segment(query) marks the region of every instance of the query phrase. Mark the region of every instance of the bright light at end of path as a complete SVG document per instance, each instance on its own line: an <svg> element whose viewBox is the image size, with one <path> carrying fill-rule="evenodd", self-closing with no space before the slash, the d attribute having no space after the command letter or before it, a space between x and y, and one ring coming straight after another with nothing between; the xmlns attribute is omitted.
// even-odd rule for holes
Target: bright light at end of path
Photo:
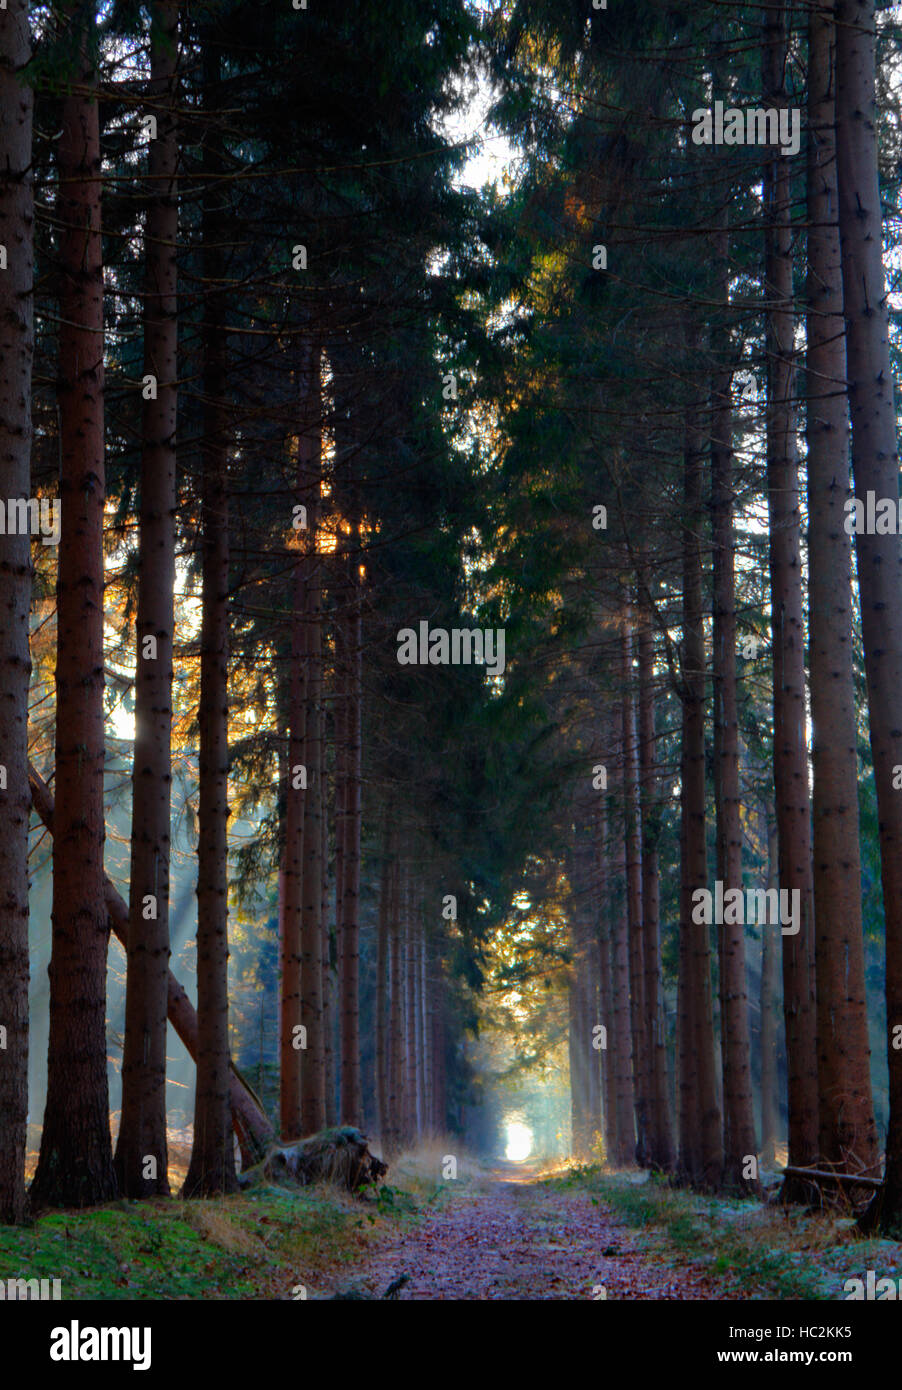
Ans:
<svg viewBox="0 0 902 1390"><path fill-rule="evenodd" d="M517 1162L526 1160L532 1151L533 1133L529 1127L519 1122L509 1122L507 1126L507 1135L506 1158L511 1161Z"/></svg>

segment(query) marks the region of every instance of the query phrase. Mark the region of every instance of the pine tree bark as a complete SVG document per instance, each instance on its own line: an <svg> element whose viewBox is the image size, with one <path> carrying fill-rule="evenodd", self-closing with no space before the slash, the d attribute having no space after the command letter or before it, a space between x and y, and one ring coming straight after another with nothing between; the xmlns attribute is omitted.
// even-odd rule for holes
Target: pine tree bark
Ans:
<svg viewBox="0 0 902 1390"><path fill-rule="evenodd" d="M642 893L641 832L639 804L639 773L633 667L633 636L631 626L631 613L628 608L620 634L623 748L623 792L624 800L630 999L634 1091L636 1118L636 1161L643 1167L648 1165L649 1144L650 1070L651 1042L647 1027L648 1015L645 997L645 950Z"/></svg>
<svg viewBox="0 0 902 1390"><path fill-rule="evenodd" d="M222 165L214 134L209 134L204 153L205 187L202 217L204 279L208 287L202 334L204 407L201 458L202 579L201 676L199 704L198 922L197 931L198 1047L192 1153L182 1193L184 1197L210 1196L237 1190L230 1110L230 1070L228 976L228 825L229 721L228 717L229 575L228 412L226 402L226 320L224 299L223 210L215 179ZM206 101L215 101L220 77L220 58L217 49L207 42L202 60Z"/></svg>
<svg viewBox="0 0 902 1390"><path fill-rule="evenodd" d="M638 635L639 681L639 739L642 852L642 896L644 923L646 1025L650 1050L649 1081L650 1089L649 1164L662 1171L671 1172L676 1162L667 1058L660 942L660 892L658 842L660 834L661 816L658 782L654 687L654 640L649 612L645 609L640 616Z"/></svg>
<svg viewBox="0 0 902 1390"><path fill-rule="evenodd" d="M832 6L827 4L809 14L808 104L810 134L807 171L808 231L806 400L808 457L810 702L813 733L813 836L819 1120L819 1166L877 1175L879 1153L871 1090L861 899L859 844L857 722L853 681L851 547L844 525L848 485L847 405L842 388L846 370L837 192Z"/></svg>
<svg viewBox="0 0 902 1390"><path fill-rule="evenodd" d="M63 104L59 154L60 293L59 378L61 532L57 596L56 729L56 790L47 1097L38 1166L31 1190L32 1204L82 1207L107 1200L116 1193L109 1120L106 1030L106 967L109 927L104 897L103 516L105 484L104 453L104 361L100 141L93 58L95 15L73 4L65 11L72 24L76 58L72 84Z"/></svg>
<svg viewBox="0 0 902 1390"><path fill-rule="evenodd" d="M334 1127L338 1122L338 1093L336 1085L335 1027L336 990L335 973L332 962L333 952L333 939L329 919L330 884L329 879L329 799L326 775L325 710L321 718L323 759L323 795L321 825L322 890L321 895L322 951L323 1047L325 1125Z"/></svg>
<svg viewBox="0 0 902 1390"><path fill-rule="evenodd" d="M404 1048L401 943L402 933L401 925L402 877L399 860L396 855L392 861L388 927L390 954L389 982L388 1123L383 1141L386 1152L393 1154L399 1153L403 1140L404 1104Z"/></svg>
<svg viewBox="0 0 902 1390"><path fill-rule="evenodd" d="M303 855L307 773L306 762L306 625L305 621L306 559L300 555L296 562L290 655L288 717L288 747L284 780L283 839L280 868L280 1127L283 1138L299 1138L302 1134L300 1102L302 1060L305 1042L301 1006L301 926L303 902Z"/></svg>
<svg viewBox="0 0 902 1390"><path fill-rule="evenodd" d="M383 831L377 933L376 985L375 1000L377 1109L379 1134L384 1150L388 1142L390 1123L389 1067L390 1042L389 1037L388 999L389 939L391 877L391 861L389 851L389 832L386 827Z"/></svg>
<svg viewBox="0 0 902 1390"><path fill-rule="evenodd" d="M857 498L870 492L895 503L898 495L898 451L893 377L890 359L875 118L875 6L872 0L836 0L836 116L839 207L848 382L852 429L852 463ZM886 936L887 1051L889 1074L889 1117L882 1215L885 1228L894 1232L902 1225L902 1052L894 1044L894 1032L902 1027L902 796L894 786L894 770L902 767L902 724L897 715L902 681L902 554L897 535L855 535L868 697L870 734L878 810Z"/></svg>
<svg viewBox="0 0 902 1390"><path fill-rule="evenodd" d="M767 387L766 434L772 624L774 732L773 753L781 888L799 893L800 932L783 936L784 1005L788 1070L789 1164L807 1166L816 1160L818 1103L815 1027L813 894L805 702L804 639L801 582L799 488L794 399L792 250L790 169L787 159L776 149L768 155L764 170L765 272ZM763 88L769 105L786 105L783 74L786 55L786 17L784 7L775 7L766 20L764 39ZM793 1184L787 1181L783 1192L787 1199L795 1195Z"/></svg>
<svg viewBox="0 0 902 1390"><path fill-rule="evenodd" d="M359 917L361 842L362 712L362 628L360 579L356 574L356 562L353 556L349 560L352 600L345 627L347 683L345 696L346 774L343 808L344 830L341 887L342 900L341 947L341 1113L346 1123L361 1124L363 1108L360 1065L359 981L360 964Z"/></svg>
<svg viewBox="0 0 902 1390"><path fill-rule="evenodd" d="M424 930L420 960L420 982L422 1045L422 1086L424 1134L428 1136L434 1131L434 1098L433 1094L434 1074L434 1059L432 1053L432 1019L431 1015L430 962L431 951L429 939Z"/></svg>
<svg viewBox="0 0 902 1390"><path fill-rule="evenodd" d="M613 825L613 859L614 877L611 952L613 1009L613 1028L608 1040L608 1046L612 1051L615 1074L616 1118L616 1148L612 1150L611 1161L617 1166L632 1166L636 1160L634 1085L631 1027L626 852L623 823ZM622 704L614 707L613 740L615 749L624 749Z"/></svg>
<svg viewBox="0 0 902 1390"><path fill-rule="evenodd" d="M611 1163L620 1147L617 1125L618 1115L616 1100L616 1074L611 1052L614 1013L613 978L612 900L611 848L609 838L608 797L603 795L599 798L596 820L595 851L595 873L597 888L597 947L599 963L599 990L600 1022L606 1032L601 1037L604 1045L600 1050L601 1087L605 1159Z"/></svg>
<svg viewBox="0 0 902 1390"><path fill-rule="evenodd" d="M415 1144L419 1136L419 1118L417 1108L418 1082L417 1077L416 996L416 940L418 928L416 908L411 884L408 877L405 907L404 940L405 1009L406 1066L405 1089L406 1139L408 1144Z"/></svg>
<svg viewBox="0 0 902 1390"><path fill-rule="evenodd" d="M4 832L0 839L0 1023L5 1044L0 1059L0 1223L17 1224L28 1215L24 1171L28 1105L29 967L28 838L31 795L28 777L28 700L30 672L29 625L32 579L30 537L8 533L0 536L0 590L3 594L0 627L0 763L5 771ZM9 0L0 31L0 145L4 156L0 174L0 242L7 252L7 269L0 274L0 494L5 501L29 498L30 478L32 364L34 351L33 288L32 88L21 77L31 55L27 0Z"/></svg>
<svg viewBox="0 0 902 1390"><path fill-rule="evenodd" d="M306 1032L307 1045L302 1058L301 1081L301 1128L304 1135L315 1133L325 1125L325 1046L322 974L322 890L323 864L321 819L324 813L324 774L322 686L323 673L322 620L322 572L316 544L317 508L320 451L318 442L315 449L314 475L316 482L309 490L308 518L311 529L311 567L307 595L307 710L306 714L308 787L306 795L304 825L302 930L301 935L301 1013ZM318 370L311 361L310 370L318 382Z"/></svg>
<svg viewBox="0 0 902 1390"><path fill-rule="evenodd" d="M683 598L681 792L681 917L679 979L679 1170L684 1179L703 1188L716 1189L722 1180L723 1151L716 1079L709 927L694 920L692 897L694 890L707 887L705 764L705 650L702 594L701 525L702 456L697 421L690 415L686 436L683 535Z"/></svg>
<svg viewBox="0 0 902 1390"><path fill-rule="evenodd" d="M742 842L740 789L740 758L736 668L735 543L733 517L731 373L728 329L724 322L716 324L712 336L716 357L712 381L711 440L713 611L713 654L712 659L714 774L716 829L716 875L725 892L742 888ZM743 923L717 923L723 1091L724 1186L737 1191L758 1191L757 1177L746 1176L756 1152L751 1073L751 1048ZM729 303L729 227L727 209L719 215L714 250L717 269L716 297L725 310Z"/></svg>
<svg viewBox="0 0 902 1390"><path fill-rule="evenodd" d="M125 1027L122 1069L122 1108L115 1163L121 1193L129 1197L169 1194L166 1124L166 1055L168 995L171 753L175 556L177 368L178 331L176 246L178 235L177 170L179 153L175 112L178 45L178 7L174 0L160 0L152 7L150 96L158 112L157 138L149 143L144 316L144 374L154 377L157 397L144 403L139 530L140 559L136 627L135 729Z"/></svg>
<svg viewBox="0 0 902 1390"><path fill-rule="evenodd" d="M761 1161L766 1164L774 1163L778 1126L777 1054L777 971L778 951L774 932L765 930L761 933L762 949L760 1003L761 1103ZM776 820L768 807L766 815L768 863L768 889L778 889L779 882L778 842Z"/></svg>

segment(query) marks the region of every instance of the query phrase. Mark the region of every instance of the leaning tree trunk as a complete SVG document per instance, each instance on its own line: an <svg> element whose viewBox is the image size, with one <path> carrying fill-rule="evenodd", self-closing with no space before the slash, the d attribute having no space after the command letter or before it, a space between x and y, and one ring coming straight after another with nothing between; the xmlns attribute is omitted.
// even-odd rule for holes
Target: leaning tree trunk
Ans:
<svg viewBox="0 0 902 1390"><path fill-rule="evenodd" d="M140 555L136 631L135 727L128 942L121 1116L115 1163L121 1192L130 1197L169 1194L166 1124L166 1058L169 938L171 749L175 555L177 371L177 265L178 211L176 181L179 152L175 117L178 15L176 0L158 0L152 11L150 96L159 112L157 136L149 145L144 318L144 373L153 379L144 405L139 532Z"/></svg>
<svg viewBox="0 0 902 1390"><path fill-rule="evenodd" d="M59 373L61 533L57 601L56 723L56 804L53 852L53 926L50 968L50 1018L47 1094L39 1160L31 1191L34 1204L83 1206L107 1200L117 1192L110 1135L106 1027L106 973L109 926L104 897L104 717L103 582L104 436L103 291L100 217L101 187L99 123L92 62L94 15L84 23L81 5L67 9L72 25L82 29L75 40L77 56L72 88L64 100L59 155L60 294Z"/></svg>
<svg viewBox="0 0 902 1390"><path fill-rule="evenodd" d="M853 680L851 548L844 525L848 483L847 407L842 388L846 370L838 220L831 6L824 4L809 15L809 91L807 337L806 387L808 460L810 697L813 734L813 831L820 1168L836 1165L844 1172L877 1173L878 1145L872 1100L862 927L857 780L857 720Z"/></svg>
<svg viewBox="0 0 902 1390"><path fill-rule="evenodd" d="M839 202L847 362L852 428L852 457L856 494L862 500L868 491L895 504L898 496L898 453L893 374L890 360L886 287L882 258L882 223L875 121L875 6L872 0L838 0L836 7L836 99ZM897 712L902 682L902 552L896 534L870 535L855 535L872 748L878 810L886 936L887 1051L889 1074L889 1114L883 1218L887 1230L897 1230L902 1222L902 1055L896 1034L902 1027L902 795L894 787L894 770L902 767L902 723Z"/></svg>
<svg viewBox="0 0 902 1390"><path fill-rule="evenodd" d="M198 717L200 741L199 754L198 922L197 933L198 1046L193 1146L182 1195L204 1197L237 1189L229 1104L228 967L228 816L229 726L228 721L229 575L228 418L226 404L226 332L221 241L224 235L223 212L213 176L221 171L218 150L205 149L206 184L203 210L204 280L209 287L202 339L204 358L204 407L202 455L202 581L201 682ZM204 80L207 93L215 95L220 73L219 54L208 45L204 54Z"/></svg>
<svg viewBox="0 0 902 1390"><path fill-rule="evenodd" d="M766 435L772 625L774 731L773 756L781 888L799 892L800 931L783 936L784 1001L788 1071L789 1163L795 1166L811 1165L816 1159L818 1106L815 1029L813 901L805 703L804 638L801 580L799 489L794 399L791 192L790 170L787 159L776 149L768 153L764 174L765 274L767 385ZM765 97L775 106L785 105L783 71L786 52L785 12L776 6L766 24L763 73ZM797 1194L788 1179L783 1192L787 1199Z"/></svg>
<svg viewBox="0 0 902 1390"><path fill-rule="evenodd" d="M31 799L28 777L27 727L30 671L29 628L32 575L30 537L7 530L0 538L0 582L3 594L0 627L0 757L4 830L0 843L0 1025L3 1048L0 1070L0 1223L18 1223L26 1216L27 1202L24 1175L28 1098L29 955L28 940L28 836ZM8 0L9 8L0 26L0 147L4 153L0 176L0 243L7 252L7 267L0 275L0 494L5 501L28 499L30 493L31 389L33 350L33 198L31 168L33 95L21 74L31 56L27 0Z"/></svg>

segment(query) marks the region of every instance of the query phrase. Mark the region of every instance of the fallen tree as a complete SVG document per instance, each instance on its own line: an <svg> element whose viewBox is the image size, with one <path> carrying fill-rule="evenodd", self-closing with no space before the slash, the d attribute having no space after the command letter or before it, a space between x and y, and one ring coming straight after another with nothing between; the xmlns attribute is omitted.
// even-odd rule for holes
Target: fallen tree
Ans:
<svg viewBox="0 0 902 1390"><path fill-rule="evenodd" d="M316 1181L329 1181L354 1193L379 1181L387 1171L387 1165L369 1151L366 1136L350 1125L326 1129L295 1143L273 1147L262 1162L248 1172L239 1175L239 1185L244 1189L264 1180L279 1184L305 1186Z"/></svg>
<svg viewBox="0 0 902 1390"><path fill-rule="evenodd" d="M274 1137L274 1129L264 1112L259 1099L234 1065L231 1063L230 1094L232 1121L241 1151L243 1168L249 1168L270 1150ZM196 1012L185 990L169 970L167 1010L168 1018L192 1058L196 1062L198 1029ZM111 929L122 945L126 946L129 914L127 904L106 874L104 880L105 898ZM34 809L49 832L53 833L54 800L49 788L35 768L29 762L29 777Z"/></svg>

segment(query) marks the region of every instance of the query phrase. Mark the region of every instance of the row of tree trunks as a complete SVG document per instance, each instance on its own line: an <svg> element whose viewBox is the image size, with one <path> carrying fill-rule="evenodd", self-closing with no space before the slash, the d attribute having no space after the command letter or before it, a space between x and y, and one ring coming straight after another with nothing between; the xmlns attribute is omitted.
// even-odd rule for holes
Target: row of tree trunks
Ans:
<svg viewBox="0 0 902 1390"><path fill-rule="evenodd" d="M394 1155L418 1142L424 1135L443 1132L445 1125L444 1031L439 960L424 926L426 907L412 888L410 868L400 855L395 827L383 827L378 915L375 1004L375 1070L377 1123L384 1154Z"/></svg>
<svg viewBox="0 0 902 1390"><path fill-rule="evenodd" d="M27 715L30 671L29 626L32 579L30 537L10 529L0 536L0 591L3 595L0 628L0 759L6 778L2 801L4 829L0 841L0 1022L6 1034L0 1069L0 1223L19 1223L28 1212L24 1175L27 1115L29 1018L28 871L28 836L31 799L28 780ZM0 141L5 157L0 173L0 242L6 249L9 263L0 278L0 493L4 499L28 499L31 489L31 384L34 343L33 316L33 194L30 168L33 108L32 88L20 78L31 56L27 0L9 0L0 33Z"/></svg>
<svg viewBox="0 0 902 1390"><path fill-rule="evenodd" d="M261 1158L274 1137L273 1127L258 1100L236 1068L230 1065L230 1100L233 1126L241 1148L243 1166L251 1166ZM167 975L167 1011L169 1021L193 1060L197 1059L198 1041L198 1025L197 1014L185 990L170 970ZM104 880L105 903L111 930L123 947L127 946L129 914L128 906L106 874ZM54 800L47 784L29 763L28 775L34 810L50 833L54 830Z"/></svg>

